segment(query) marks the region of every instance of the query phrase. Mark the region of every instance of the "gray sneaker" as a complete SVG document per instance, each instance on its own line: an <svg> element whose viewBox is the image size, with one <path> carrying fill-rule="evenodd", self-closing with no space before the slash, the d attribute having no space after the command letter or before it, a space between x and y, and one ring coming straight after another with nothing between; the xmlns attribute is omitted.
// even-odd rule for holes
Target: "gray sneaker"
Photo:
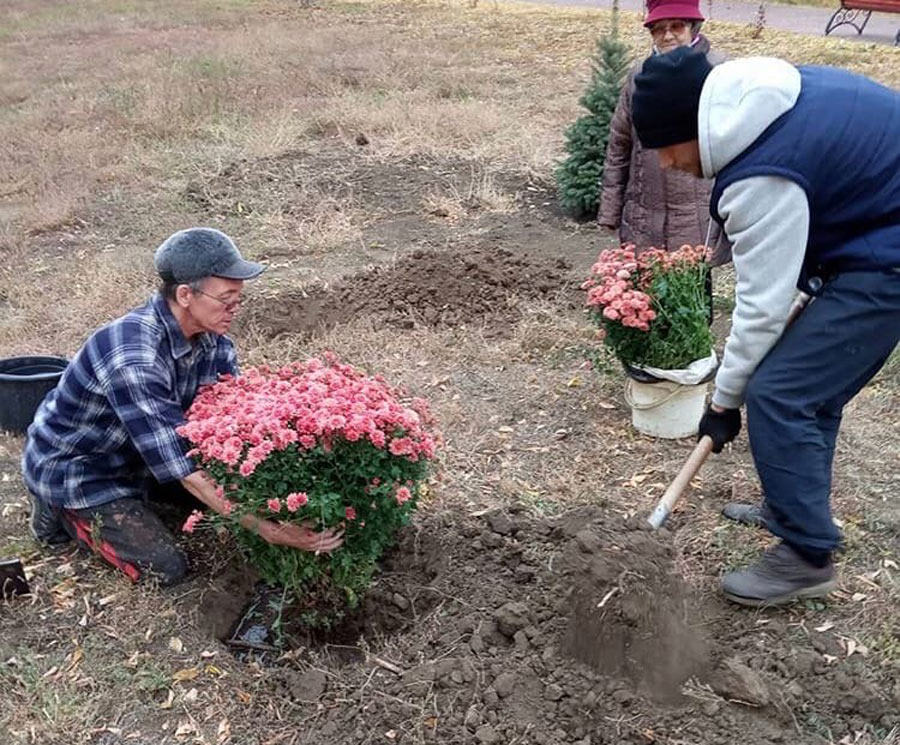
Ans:
<svg viewBox="0 0 900 745"><path fill-rule="evenodd" d="M808 563L788 545L782 542L766 550L758 561L746 569L730 572L723 577L721 587L726 598L736 603L755 607L781 605L803 598L812 598L825 596L836 588L835 574L832 562L820 568Z"/></svg>
<svg viewBox="0 0 900 745"><path fill-rule="evenodd" d="M67 543L71 538L64 528L55 511L33 495L29 493L30 507L29 524L30 532L38 542L52 546Z"/></svg>
<svg viewBox="0 0 900 745"><path fill-rule="evenodd" d="M738 502L729 502L724 507L722 511L723 516L729 519L749 526L766 528L767 524L764 509L761 505Z"/></svg>

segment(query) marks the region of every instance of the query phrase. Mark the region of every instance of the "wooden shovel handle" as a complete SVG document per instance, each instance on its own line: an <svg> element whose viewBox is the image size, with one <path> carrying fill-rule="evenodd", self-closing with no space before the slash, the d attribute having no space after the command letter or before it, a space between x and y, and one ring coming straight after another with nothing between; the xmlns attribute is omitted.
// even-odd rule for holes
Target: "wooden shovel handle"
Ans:
<svg viewBox="0 0 900 745"><path fill-rule="evenodd" d="M678 499L712 451L713 441L708 435L704 435L697 444L675 478L662 496L653 512L647 520L654 529L658 529L664 524Z"/></svg>

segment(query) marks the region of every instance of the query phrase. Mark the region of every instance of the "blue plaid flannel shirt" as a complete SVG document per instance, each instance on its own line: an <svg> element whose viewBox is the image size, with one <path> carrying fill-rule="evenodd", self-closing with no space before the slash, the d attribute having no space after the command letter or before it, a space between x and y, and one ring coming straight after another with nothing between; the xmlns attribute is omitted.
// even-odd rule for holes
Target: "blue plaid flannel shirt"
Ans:
<svg viewBox="0 0 900 745"><path fill-rule="evenodd" d="M78 352L54 390L43 400L28 431L22 462L25 484L38 499L63 509L85 509L125 497L143 498L150 478L162 483L177 481L195 471L195 466L186 455L186 442L175 433L201 385L215 382L220 374L238 374L234 345L228 337L205 333L188 342L164 298L158 293L147 303L96 331Z"/></svg>

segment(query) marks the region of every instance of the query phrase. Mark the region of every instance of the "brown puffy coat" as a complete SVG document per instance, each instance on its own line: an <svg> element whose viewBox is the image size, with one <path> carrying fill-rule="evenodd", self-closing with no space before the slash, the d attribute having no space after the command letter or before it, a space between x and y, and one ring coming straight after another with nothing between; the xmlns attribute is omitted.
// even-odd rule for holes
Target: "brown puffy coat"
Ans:
<svg viewBox="0 0 900 745"><path fill-rule="evenodd" d="M661 170L656 152L641 147L632 122L632 98L635 76L640 69L640 63L631 70L625 83L612 120L605 162L598 223L618 230L622 243L633 243L640 249L652 246L674 250L685 244L697 245L705 242L710 221L709 200L712 183L675 170ZM714 266L730 261L730 251L723 236L720 241L718 225L714 224L709 246L720 244L712 260ZM711 52L708 40L702 35L695 48L706 53L712 65L720 63L724 58Z"/></svg>

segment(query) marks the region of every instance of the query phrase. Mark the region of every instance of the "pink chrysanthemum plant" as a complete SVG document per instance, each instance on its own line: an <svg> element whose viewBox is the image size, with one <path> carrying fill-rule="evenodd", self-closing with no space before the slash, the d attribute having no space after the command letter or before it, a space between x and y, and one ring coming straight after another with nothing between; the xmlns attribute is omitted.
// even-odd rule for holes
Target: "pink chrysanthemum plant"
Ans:
<svg viewBox="0 0 900 745"><path fill-rule="evenodd" d="M237 378L227 376L199 392L179 433L193 445L191 455L215 482L228 514L193 512L183 527L188 533L204 522L223 524L233 531L248 558L265 580L281 585L303 604L320 608L330 606L335 614L355 605L370 581L377 562L416 508L439 440L425 400L409 399L379 376L371 377L329 355L276 369L253 367ZM270 544L238 524L241 517L248 513L283 522L305 523L316 530L339 527L345 530L344 545L330 554L318 554Z"/></svg>
<svg viewBox="0 0 900 745"><path fill-rule="evenodd" d="M685 246L671 253L655 248L638 253L633 245L627 244L619 248L602 251L592 268L590 277L581 287L587 291L586 304L592 317L599 327L598 335L625 365L672 370L684 369L692 362L709 356L713 345L713 338L709 326L710 298L706 288L709 270L706 247Z"/></svg>

